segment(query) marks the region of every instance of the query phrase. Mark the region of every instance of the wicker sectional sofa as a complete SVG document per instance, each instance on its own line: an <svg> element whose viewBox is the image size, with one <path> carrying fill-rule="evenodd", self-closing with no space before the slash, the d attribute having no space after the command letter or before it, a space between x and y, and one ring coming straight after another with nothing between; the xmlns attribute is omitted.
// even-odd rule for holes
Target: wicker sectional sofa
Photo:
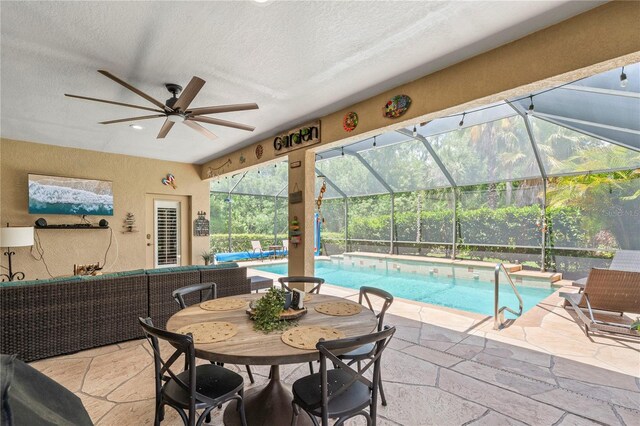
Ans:
<svg viewBox="0 0 640 426"><path fill-rule="evenodd" d="M23 361L30 361L79 351L142 337L142 332L136 318L150 316L158 326L164 326L169 317L179 310L171 295L172 291L185 285L203 282L215 282L218 287L218 297L250 293L250 283L246 268L233 265L210 267L196 266L130 271L93 277L73 277L25 282L0 283L0 353L17 355Z"/></svg>

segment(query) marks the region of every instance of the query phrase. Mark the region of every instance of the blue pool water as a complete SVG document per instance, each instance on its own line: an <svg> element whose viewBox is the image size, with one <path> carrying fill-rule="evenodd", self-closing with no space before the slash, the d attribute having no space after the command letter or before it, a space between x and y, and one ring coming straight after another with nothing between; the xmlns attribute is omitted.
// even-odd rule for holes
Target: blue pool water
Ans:
<svg viewBox="0 0 640 426"><path fill-rule="evenodd" d="M490 282L485 282L461 278L452 278L379 270L354 266L346 266L328 261L315 261L315 275L325 279L327 283L358 290L363 285L384 289L397 297L488 315L493 315L494 302L494 284ZM517 286L524 303L524 311L528 310L555 291L554 289ZM515 310L518 306L518 301L512 290L508 284L500 284L500 306L506 305ZM288 272L288 264L276 264L252 267L258 270L286 276Z"/></svg>

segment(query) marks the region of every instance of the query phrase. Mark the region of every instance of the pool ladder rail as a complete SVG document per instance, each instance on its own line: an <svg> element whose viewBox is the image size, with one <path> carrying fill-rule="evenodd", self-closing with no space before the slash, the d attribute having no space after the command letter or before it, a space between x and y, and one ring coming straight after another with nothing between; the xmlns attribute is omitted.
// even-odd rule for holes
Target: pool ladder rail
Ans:
<svg viewBox="0 0 640 426"><path fill-rule="evenodd" d="M504 328L504 311L507 311L517 316L521 316L523 311L523 301L517 289L503 264L502 263L498 263L495 268L495 277L494 281L495 285L494 290L494 329L497 330ZM499 286L500 272L503 271L519 302L519 310L517 312L506 306L499 307Z"/></svg>

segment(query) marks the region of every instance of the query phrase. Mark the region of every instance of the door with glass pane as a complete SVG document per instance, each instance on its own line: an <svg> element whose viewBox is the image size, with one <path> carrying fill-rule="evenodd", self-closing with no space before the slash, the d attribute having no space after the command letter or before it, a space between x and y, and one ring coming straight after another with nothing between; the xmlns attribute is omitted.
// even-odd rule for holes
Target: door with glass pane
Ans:
<svg viewBox="0 0 640 426"><path fill-rule="evenodd" d="M154 209L155 259L154 263L156 268L178 266L181 264L181 244L180 219L181 207L180 202L176 201L154 200Z"/></svg>

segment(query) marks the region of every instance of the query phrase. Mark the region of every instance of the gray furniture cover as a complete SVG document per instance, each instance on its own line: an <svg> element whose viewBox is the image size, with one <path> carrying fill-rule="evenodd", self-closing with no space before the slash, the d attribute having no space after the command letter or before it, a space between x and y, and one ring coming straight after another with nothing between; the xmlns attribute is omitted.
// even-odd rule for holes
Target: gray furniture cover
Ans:
<svg viewBox="0 0 640 426"><path fill-rule="evenodd" d="M13 426L66 425L83 426L93 424L80 399L70 391L37 370L11 355L2 354L0 358L0 390L2 391L1 424L5 426Z"/></svg>

